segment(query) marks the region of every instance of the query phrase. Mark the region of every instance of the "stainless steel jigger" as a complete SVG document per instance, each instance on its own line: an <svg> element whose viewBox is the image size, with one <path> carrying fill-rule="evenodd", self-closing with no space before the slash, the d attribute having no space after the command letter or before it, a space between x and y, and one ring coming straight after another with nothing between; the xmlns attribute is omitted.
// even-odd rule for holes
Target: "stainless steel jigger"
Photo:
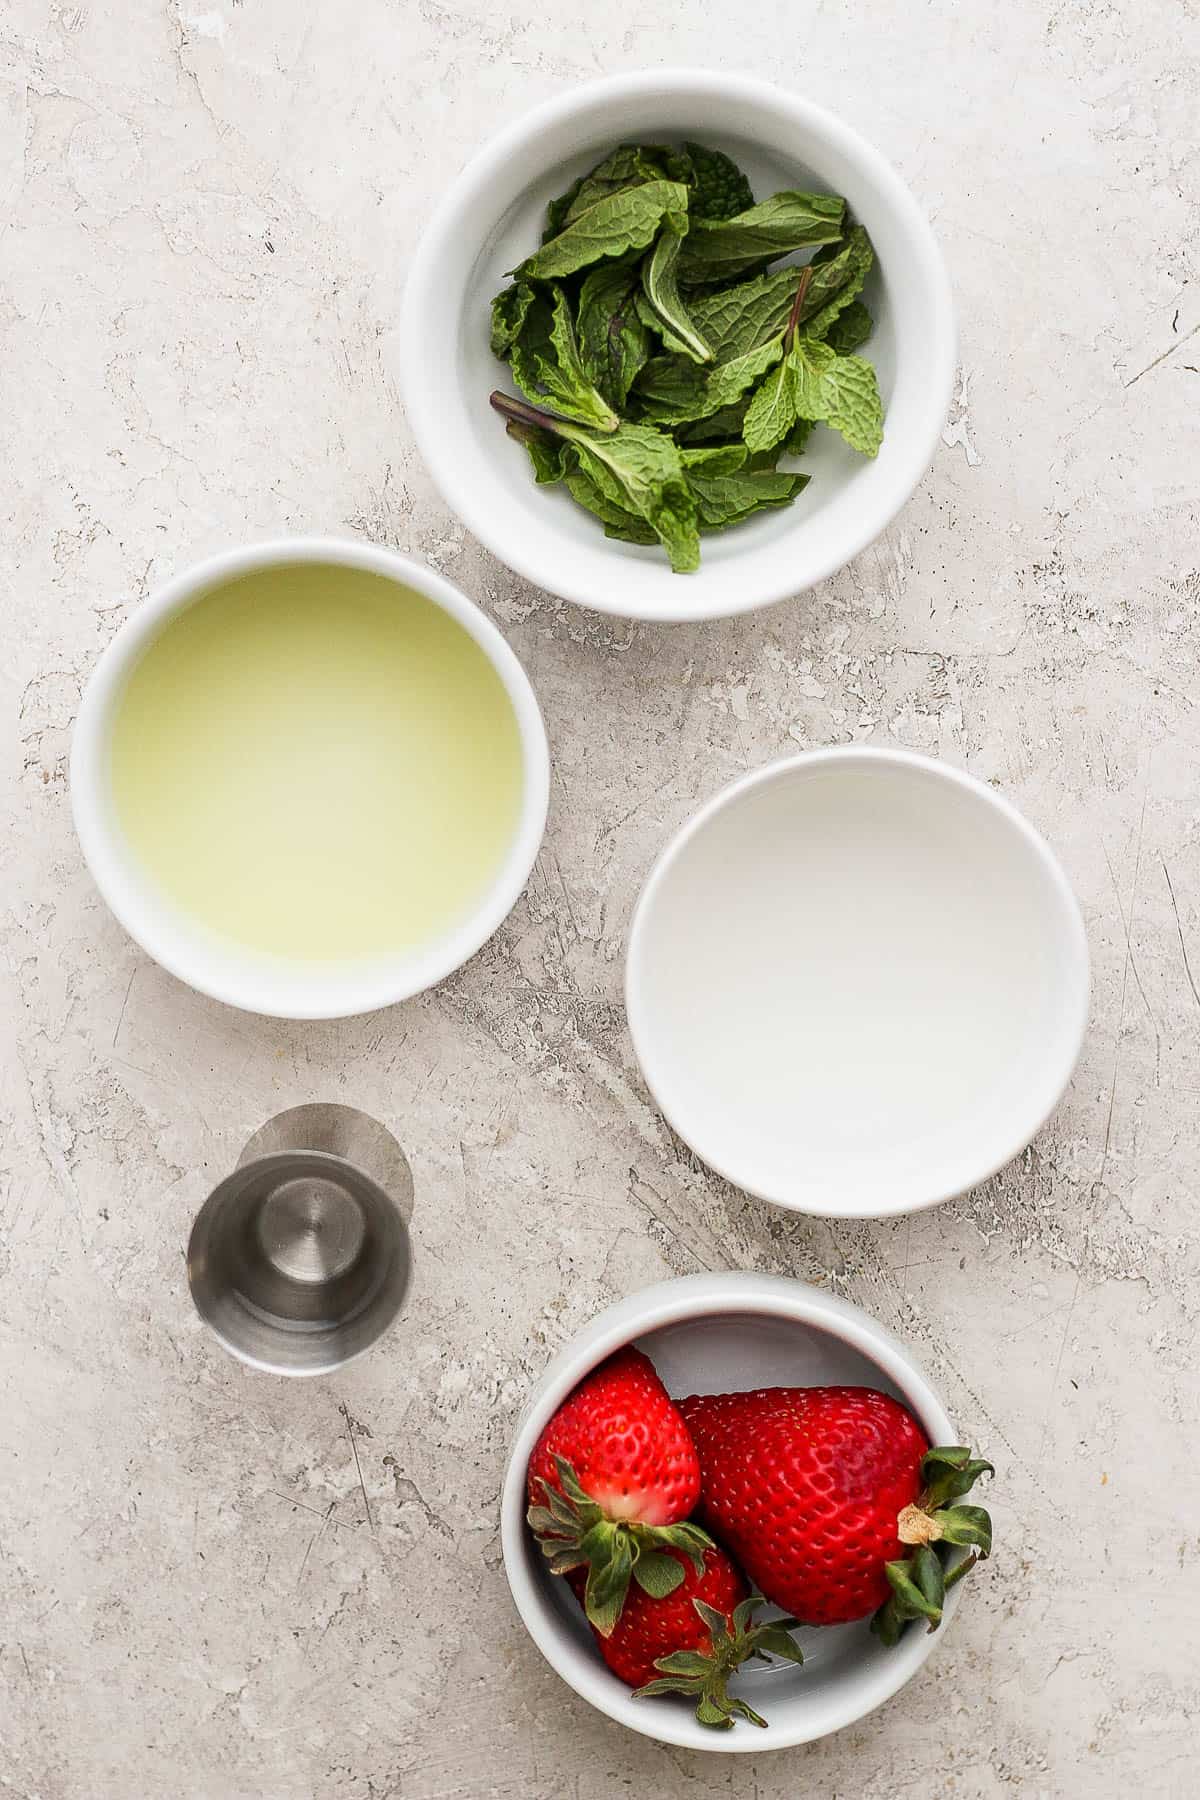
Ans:
<svg viewBox="0 0 1200 1800"><path fill-rule="evenodd" d="M188 1281L196 1308L226 1349L253 1368L288 1375L326 1374L369 1348L393 1322L403 1305L412 1263L407 1230L413 1187L410 1166L397 1141L378 1122L350 1107L316 1103L279 1114L256 1132L244 1150L236 1169L211 1192L195 1219L187 1251Z"/></svg>

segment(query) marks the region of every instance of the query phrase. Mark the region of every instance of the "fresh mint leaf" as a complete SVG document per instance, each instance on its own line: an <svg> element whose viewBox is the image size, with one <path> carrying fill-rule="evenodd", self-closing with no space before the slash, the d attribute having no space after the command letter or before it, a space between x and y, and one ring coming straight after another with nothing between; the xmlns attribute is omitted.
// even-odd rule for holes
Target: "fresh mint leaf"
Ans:
<svg viewBox="0 0 1200 1800"><path fill-rule="evenodd" d="M574 182L566 192L549 203L543 242L559 234L565 226L598 200L629 186L662 179L679 182L689 187L689 198L693 203L698 184L698 175L689 147L650 145L622 145ZM747 187L747 198L732 207L733 212L753 203ZM719 157L721 153L700 151L702 155Z"/></svg>
<svg viewBox="0 0 1200 1800"><path fill-rule="evenodd" d="M883 409L875 370L871 364L857 355L837 356L825 377L827 398L826 421L844 437L851 447L871 458L877 454L883 436Z"/></svg>
<svg viewBox="0 0 1200 1800"><path fill-rule="evenodd" d="M789 432L782 448L782 453L794 457L801 455L805 449L814 427L815 421L805 418L798 418Z"/></svg>
<svg viewBox="0 0 1200 1800"><path fill-rule="evenodd" d="M706 375L704 370L680 353L668 353L650 358L636 379L632 395L645 419L667 424L690 422L703 417L716 408L706 408Z"/></svg>
<svg viewBox="0 0 1200 1800"><path fill-rule="evenodd" d="M694 572L700 565L699 527L697 502L686 482L664 488L661 503L649 516L649 522L666 549L673 571L679 573Z"/></svg>
<svg viewBox="0 0 1200 1800"><path fill-rule="evenodd" d="M677 426L674 434L681 445L697 445L723 439L740 440L746 413L752 397L747 395L740 400L703 419Z"/></svg>
<svg viewBox="0 0 1200 1800"><path fill-rule="evenodd" d="M743 443L709 447L681 449L682 463L690 478L698 473L709 476L724 475L740 472L748 463L748 451Z"/></svg>
<svg viewBox="0 0 1200 1800"><path fill-rule="evenodd" d="M520 330L509 349L509 361L517 383L531 400L544 402L562 416L603 431L615 431L620 423L616 413L590 380L583 365L567 295L562 287L552 282L546 294L538 293L526 309Z"/></svg>
<svg viewBox="0 0 1200 1800"><path fill-rule="evenodd" d="M866 306L859 300L853 300L830 326L825 339L840 355L849 355L861 347L873 333L873 320Z"/></svg>
<svg viewBox="0 0 1200 1800"><path fill-rule="evenodd" d="M653 334L666 350L686 354L683 343L674 337L669 328L654 310L646 296L639 279L639 288L635 303L638 317L648 333Z"/></svg>
<svg viewBox="0 0 1200 1800"><path fill-rule="evenodd" d="M694 360L690 351L681 338L677 337L659 314L654 310L643 289L639 293L637 304L638 315L646 329L658 339L666 352L673 352L685 357L690 361Z"/></svg>
<svg viewBox="0 0 1200 1800"><path fill-rule="evenodd" d="M652 422L671 425L694 423L733 405L782 356L782 339L777 339L706 371L678 356L652 357L641 373L634 387L645 418Z"/></svg>
<svg viewBox="0 0 1200 1800"><path fill-rule="evenodd" d="M566 484L574 499L603 522L607 535L618 537L624 541L651 545L659 541L654 530L646 521L613 500L599 486L591 474L579 467L566 474Z"/></svg>
<svg viewBox="0 0 1200 1800"><path fill-rule="evenodd" d="M787 324L796 292L798 272L794 267L787 267L721 288L699 291L689 296L688 306L692 318L711 346L718 363L730 360L781 334Z"/></svg>
<svg viewBox="0 0 1200 1800"><path fill-rule="evenodd" d="M687 573L699 566L697 506L685 479L679 449L668 436L645 425L623 425L614 435L575 441L581 467L592 477L611 500L644 519L667 549L673 570Z"/></svg>
<svg viewBox="0 0 1200 1800"><path fill-rule="evenodd" d="M513 344L519 336L529 310L535 299L535 290L524 281L511 284L494 297L491 307L491 324L490 343L493 354L501 360L507 360Z"/></svg>
<svg viewBox="0 0 1200 1800"><path fill-rule="evenodd" d="M745 469L749 472L775 471L784 447L781 443L768 450L748 454L745 464Z"/></svg>
<svg viewBox="0 0 1200 1800"><path fill-rule="evenodd" d="M753 395L744 419L743 438L748 450L757 455L771 450L785 439L796 421L797 408L791 356L781 361L766 377Z"/></svg>
<svg viewBox="0 0 1200 1800"><path fill-rule="evenodd" d="M644 249L651 243L668 214L686 218L688 189L682 183L666 180L653 180L611 191L580 212L513 272L520 280L546 280L567 275L634 250Z"/></svg>
<svg viewBox="0 0 1200 1800"><path fill-rule="evenodd" d="M673 570L684 573L699 566L699 545L696 502L688 486L679 448L668 435L642 424L623 424L612 434L602 434L551 416L499 392L492 393L491 404L508 419L549 432L572 445L578 465L610 502L634 514L648 525L667 550Z"/></svg>
<svg viewBox="0 0 1200 1800"><path fill-rule="evenodd" d="M667 323L653 308L646 297L646 290L639 288L637 299L637 316L658 341L665 351L675 351L676 355L687 356L688 362L694 362L694 357L682 338L678 338Z"/></svg>
<svg viewBox="0 0 1200 1800"><path fill-rule="evenodd" d="M791 455L807 438L807 429L801 437L799 426L822 420L841 433L851 447L873 458L881 444L883 412L874 367L858 356L839 356L830 345L798 336L781 366L758 389L747 411L743 434L750 452L764 452L786 439Z"/></svg>
<svg viewBox="0 0 1200 1800"><path fill-rule="evenodd" d="M661 541L655 532L640 522L631 526L627 526L605 521L604 528L605 538L647 546L653 545Z"/></svg>
<svg viewBox="0 0 1200 1800"><path fill-rule="evenodd" d="M552 485L564 479L568 470L571 453L570 446L552 437L549 433L514 420L509 420L506 427L509 436L523 444L528 452L534 471L537 485Z"/></svg>
<svg viewBox="0 0 1200 1800"><path fill-rule="evenodd" d="M656 145L650 147L651 153L661 162L664 172L669 179L680 182L693 189L696 181L696 172L689 146ZM689 210L691 202L691 197L689 192Z"/></svg>
<svg viewBox="0 0 1200 1800"><path fill-rule="evenodd" d="M720 364L709 373L706 384L709 410L716 411L735 403L782 355L782 344L777 340L770 340Z"/></svg>
<svg viewBox="0 0 1200 1800"><path fill-rule="evenodd" d="M816 420L827 419L831 391L826 388L826 380L838 357L829 345L798 337L788 355L794 416Z"/></svg>
<svg viewBox="0 0 1200 1800"><path fill-rule="evenodd" d="M701 530L716 530L740 522L756 511L788 505L808 482L808 475L779 473L773 470L756 471L749 468L745 446L730 446L715 450L683 452L684 464L690 486L696 498Z"/></svg>
<svg viewBox="0 0 1200 1800"><path fill-rule="evenodd" d="M689 233L680 258L679 280L694 283L722 282L805 246L826 244L837 240L842 234L845 202L834 196L784 191L730 218L719 221L698 221Z"/></svg>
<svg viewBox="0 0 1200 1800"><path fill-rule="evenodd" d="M804 271L789 265L728 286L689 295L688 310L694 322L712 347L716 360L722 361L748 350L785 330ZM873 252L863 227L856 227L831 259L806 265L808 285L796 321L810 337L824 337L840 312L851 305L873 263Z"/></svg>
<svg viewBox="0 0 1200 1800"><path fill-rule="evenodd" d="M841 246L840 241L831 241L816 249L810 261L815 267L823 262L832 260L839 254ZM848 213L844 215L843 232L848 228L850 222Z"/></svg>
<svg viewBox="0 0 1200 1800"><path fill-rule="evenodd" d="M686 239L668 223L642 267L643 291L653 312L670 334L673 346L677 343L684 353L699 363L711 362L714 354L702 333L697 329L679 292L677 270L681 251Z"/></svg>
<svg viewBox="0 0 1200 1800"><path fill-rule="evenodd" d="M747 178L734 161L721 151L693 142L686 142L684 148L690 158L693 171L693 183L689 209L693 220L724 220L749 209L754 205L753 191Z"/></svg>
<svg viewBox="0 0 1200 1800"><path fill-rule="evenodd" d="M565 226L601 199L630 186L666 178L673 178L655 152L642 146L622 145L576 181L566 192L550 203L547 209L547 227L543 235L543 242L559 234Z"/></svg>
<svg viewBox="0 0 1200 1800"><path fill-rule="evenodd" d="M588 272L580 286L577 310L577 332L581 361L586 377L615 409L624 409L632 381L650 356L651 340L637 308L642 293L637 270L618 264L604 264Z"/></svg>
<svg viewBox="0 0 1200 1800"><path fill-rule="evenodd" d="M853 447L873 457L882 439L882 411L874 370L861 358L840 356L832 345L795 333L795 320L802 317L815 279L811 267L803 272L783 341L789 347L780 365L760 384L749 405L743 428L744 439L751 453L763 454L786 440L802 442L797 429L801 422L826 421L841 433Z"/></svg>
<svg viewBox="0 0 1200 1800"><path fill-rule="evenodd" d="M780 508L789 505L808 484L811 477L805 472L788 473L766 470L759 472L746 471L738 475L697 481L693 484L700 516L700 530L705 531L718 530L742 522L753 514L763 510Z"/></svg>
<svg viewBox="0 0 1200 1800"><path fill-rule="evenodd" d="M874 262L874 251L864 227L855 226L848 235L844 245L833 258L811 264L812 273L804 304L797 321L809 338L825 338L838 317L857 297Z"/></svg>
<svg viewBox="0 0 1200 1800"><path fill-rule="evenodd" d="M580 176L566 191L548 203L546 213L546 223L541 235L542 244L559 235L567 222L567 214L575 203L585 183L587 176Z"/></svg>

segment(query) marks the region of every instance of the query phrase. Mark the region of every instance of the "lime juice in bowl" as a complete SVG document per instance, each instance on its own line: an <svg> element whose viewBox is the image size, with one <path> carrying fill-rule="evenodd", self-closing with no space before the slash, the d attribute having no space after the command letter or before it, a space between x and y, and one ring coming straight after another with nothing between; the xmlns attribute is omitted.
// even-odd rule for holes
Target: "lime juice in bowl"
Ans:
<svg viewBox="0 0 1200 1800"><path fill-rule="evenodd" d="M163 590L125 626L96 671L81 710L72 757L73 796L81 841L101 890L128 930L164 965L204 991L254 1010L300 1016L331 1016L391 1002L439 980L491 935L525 882L544 824L549 769L544 730L528 680L498 632L466 598L429 571L383 551L332 541L267 546L220 559Z"/></svg>

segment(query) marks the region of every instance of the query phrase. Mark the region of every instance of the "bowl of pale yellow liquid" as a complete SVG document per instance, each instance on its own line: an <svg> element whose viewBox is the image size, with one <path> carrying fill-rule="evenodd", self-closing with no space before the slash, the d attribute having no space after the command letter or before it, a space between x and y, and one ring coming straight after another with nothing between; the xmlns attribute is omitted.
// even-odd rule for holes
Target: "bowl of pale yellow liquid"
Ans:
<svg viewBox="0 0 1200 1800"><path fill-rule="evenodd" d="M102 895L131 936L164 967L202 992L252 1011L287 1017L343 1017L396 1002L433 985L469 958L503 921L525 884L542 839L550 768L544 727L530 681L500 633L464 595L427 568L390 552L341 540L287 540L217 556L166 585L130 618L101 658L85 693L72 744L71 794L81 846Z"/></svg>

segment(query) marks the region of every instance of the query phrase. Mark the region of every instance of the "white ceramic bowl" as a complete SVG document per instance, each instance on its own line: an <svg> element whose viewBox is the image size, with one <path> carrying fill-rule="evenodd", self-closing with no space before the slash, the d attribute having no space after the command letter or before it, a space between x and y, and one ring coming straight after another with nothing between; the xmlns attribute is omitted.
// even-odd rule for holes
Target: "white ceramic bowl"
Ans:
<svg viewBox="0 0 1200 1800"><path fill-rule="evenodd" d="M652 620L698 619L742 613L793 595L828 577L867 546L902 508L931 462L947 414L955 359L953 308L946 272L930 227L903 181L883 156L842 122L809 101L745 76L703 71L657 70L609 78L568 92L532 110L489 142L457 178L430 222L410 269L400 337L401 375L408 418L420 450L447 503L490 550L537 586L599 611ZM759 199L788 186L841 193L874 242L878 260L865 294L877 322L865 353L876 366L887 411L883 446L874 461L858 456L832 430L817 430L802 463L813 479L794 504L703 539L701 569L690 575L673 575L662 551L611 541L561 488L535 488L526 455L487 403L491 389L512 387L510 374L489 349L489 306L513 267L538 245L547 201L622 141L696 138L728 151L744 166Z"/></svg>
<svg viewBox="0 0 1200 1800"><path fill-rule="evenodd" d="M85 690L71 745L71 789L75 823L82 850L102 896L131 937L163 967L204 994L246 1010L277 1017L316 1018L348 1016L392 1004L435 984L467 960L499 926L525 885L543 836L549 793L549 748L536 698L521 665L495 626L456 588L422 564L370 545L334 538L281 539L213 556L168 582L136 610L103 653ZM145 650L169 620L212 589L254 570L300 564L326 564L368 571L416 591L456 620L484 650L507 691L518 724L523 758L523 788L519 819L506 855L479 903L439 938L414 952L385 957L310 964L275 958L215 938L160 895L128 847L115 816L110 777L111 729L124 684Z"/></svg>
<svg viewBox="0 0 1200 1800"><path fill-rule="evenodd" d="M933 1444L957 1441L947 1413L904 1346L860 1309L833 1295L788 1279L743 1273L709 1273L666 1282L626 1298L598 1316L555 1356L530 1396L518 1422L502 1491L501 1530L506 1572L520 1617L549 1663L577 1693L611 1718L661 1742L698 1749L753 1754L808 1742L844 1727L897 1693L943 1639L963 1588L951 1589L942 1626L933 1634L911 1628L891 1650L869 1633L868 1622L801 1631L804 1667L754 1665L741 1672L733 1684L769 1722L764 1730L742 1722L726 1733L699 1725L686 1701L673 1697L637 1699L605 1666L567 1584L547 1573L543 1558L525 1525L527 1461L543 1427L566 1395L604 1358L632 1340L650 1357L671 1394L736 1391L771 1385L862 1384L882 1389L907 1404Z"/></svg>
<svg viewBox="0 0 1200 1800"><path fill-rule="evenodd" d="M936 1204L982 1181L1024 1148L1062 1097L1080 1050L1088 1012L1089 964L1080 911L1056 858L1034 829L994 790L946 764L905 752L855 746L801 754L740 778L700 809L669 844L649 875L634 914L627 953L626 1004L633 1044L648 1085L670 1123L704 1161L735 1184L776 1204L819 1215L881 1217Z"/></svg>

